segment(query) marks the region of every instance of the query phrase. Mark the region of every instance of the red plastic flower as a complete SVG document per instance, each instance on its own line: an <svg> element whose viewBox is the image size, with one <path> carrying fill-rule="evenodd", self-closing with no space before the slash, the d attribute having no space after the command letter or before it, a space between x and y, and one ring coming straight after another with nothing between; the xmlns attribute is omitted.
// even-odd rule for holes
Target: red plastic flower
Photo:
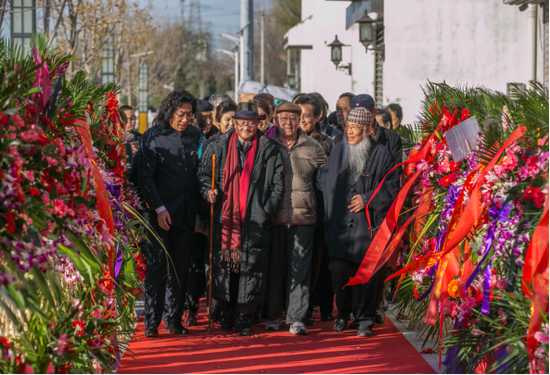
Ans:
<svg viewBox="0 0 550 375"><path fill-rule="evenodd" d="M470 113L468 109L465 108L461 110L461 121L463 121L469 118L470 117Z"/></svg>

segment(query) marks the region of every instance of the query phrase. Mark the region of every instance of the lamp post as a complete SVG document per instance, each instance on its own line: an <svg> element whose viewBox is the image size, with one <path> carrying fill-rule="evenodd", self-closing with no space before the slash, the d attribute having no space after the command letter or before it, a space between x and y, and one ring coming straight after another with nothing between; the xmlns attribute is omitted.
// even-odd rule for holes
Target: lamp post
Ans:
<svg viewBox="0 0 550 375"><path fill-rule="evenodd" d="M230 40L234 43L233 50L233 54L229 51L218 49L219 51L229 55L233 58L235 63L234 82L235 98L235 102L238 102L238 97L239 75L239 61L241 64L241 78L243 78L243 73L242 69L243 65L242 62L243 54L239 53L239 49L242 53L242 36L241 34L241 38L239 38L229 35L222 33L217 34Z"/></svg>
<svg viewBox="0 0 550 375"><path fill-rule="evenodd" d="M366 9L364 15L360 19L355 22L359 24L359 34L360 42L364 45L366 50L368 51L368 47L372 44L375 47L375 40L376 20L372 19L368 14Z"/></svg>
<svg viewBox="0 0 550 375"><path fill-rule="evenodd" d="M347 71L347 74L351 76L352 72L352 66L351 62L345 65L340 66L342 59L342 47L347 46L338 40L337 34L334 41L327 45L331 48L331 60L335 65L337 70Z"/></svg>

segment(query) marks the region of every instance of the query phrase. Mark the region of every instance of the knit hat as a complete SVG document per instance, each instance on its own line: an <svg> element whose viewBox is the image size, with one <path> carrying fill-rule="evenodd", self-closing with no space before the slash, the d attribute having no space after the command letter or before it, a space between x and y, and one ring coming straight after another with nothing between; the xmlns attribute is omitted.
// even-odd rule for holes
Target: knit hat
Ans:
<svg viewBox="0 0 550 375"><path fill-rule="evenodd" d="M285 102L277 107L275 112L275 116L276 115L282 112L293 112L299 115L300 116L302 112L302 110L300 106L294 103L290 102Z"/></svg>
<svg viewBox="0 0 550 375"><path fill-rule="evenodd" d="M348 113L347 115L346 122L354 123L368 126L371 125L371 115L370 111L369 111L363 107L355 107L357 108L352 108Z"/></svg>

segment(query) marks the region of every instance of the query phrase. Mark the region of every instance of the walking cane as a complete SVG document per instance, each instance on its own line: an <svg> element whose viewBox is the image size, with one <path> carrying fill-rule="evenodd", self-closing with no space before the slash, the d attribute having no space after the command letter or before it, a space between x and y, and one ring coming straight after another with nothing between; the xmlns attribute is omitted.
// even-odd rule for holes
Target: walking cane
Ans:
<svg viewBox="0 0 550 375"><path fill-rule="evenodd" d="M209 281L208 304L208 332L211 333L211 325L212 303L212 263L213 241L213 233L214 211L214 203L211 203L210 222L210 230L209 237L210 241L209 258ZM211 191L214 191L215 185L216 156L214 153L212 156L212 178Z"/></svg>

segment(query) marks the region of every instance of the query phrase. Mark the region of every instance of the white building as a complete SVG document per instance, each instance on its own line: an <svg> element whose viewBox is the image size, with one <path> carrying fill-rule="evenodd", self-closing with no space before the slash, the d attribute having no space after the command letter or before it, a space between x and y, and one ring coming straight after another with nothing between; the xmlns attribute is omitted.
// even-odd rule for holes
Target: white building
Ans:
<svg viewBox="0 0 550 375"><path fill-rule="evenodd" d="M422 86L428 81L439 82L444 81L451 85L483 86L495 90L506 92L509 83L527 83L534 78L548 85L548 0L382 0L358 1L302 0L302 22L288 32L287 48L302 51L296 74L299 81L299 90L304 92L317 91L324 95L333 111L337 96L346 91L372 94L379 107L396 101L403 107L405 123L414 122L423 98ZM377 49L381 50L376 65L373 52L366 52L359 40L357 23L350 27L350 19L360 17L364 9L378 12L378 28ZM337 70L330 60L330 49L324 42L330 43L337 34L340 41L351 46L343 48L342 65L352 62L352 76L347 76L343 71ZM373 72L377 65L376 80Z"/></svg>

